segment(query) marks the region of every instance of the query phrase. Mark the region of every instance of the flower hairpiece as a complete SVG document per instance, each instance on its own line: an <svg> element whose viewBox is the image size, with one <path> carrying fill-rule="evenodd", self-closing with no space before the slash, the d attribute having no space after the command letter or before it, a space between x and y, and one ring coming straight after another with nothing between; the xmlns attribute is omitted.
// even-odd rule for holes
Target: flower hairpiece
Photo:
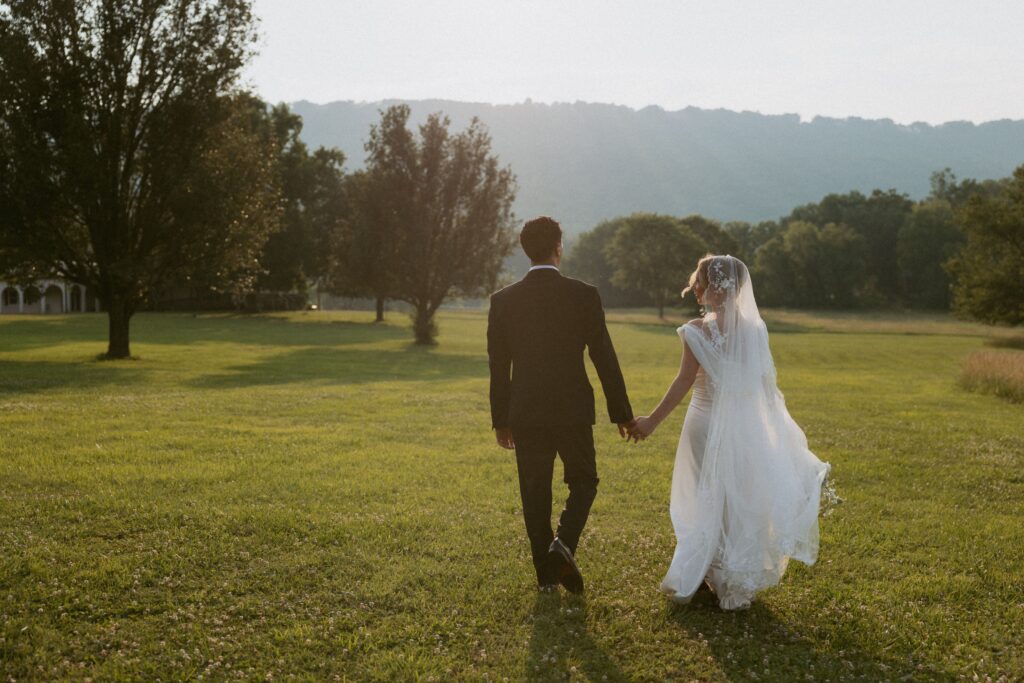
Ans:
<svg viewBox="0 0 1024 683"><path fill-rule="evenodd" d="M712 262L709 271L709 279L712 286L719 290L731 290L735 288L736 284L734 278L726 273L722 263L722 259L717 259Z"/></svg>

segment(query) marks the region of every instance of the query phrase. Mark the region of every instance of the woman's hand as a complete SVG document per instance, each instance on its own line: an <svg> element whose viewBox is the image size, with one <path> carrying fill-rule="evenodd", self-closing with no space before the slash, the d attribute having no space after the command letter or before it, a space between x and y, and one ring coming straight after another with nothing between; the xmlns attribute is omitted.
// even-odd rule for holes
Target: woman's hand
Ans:
<svg viewBox="0 0 1024 683"><path fill-rule="evenodd" d="M629 437L636 442L643 440L650 436L655 430L657 426L654 420L647 416L642 416L635 419L634 424L630 430Z"/></svg>

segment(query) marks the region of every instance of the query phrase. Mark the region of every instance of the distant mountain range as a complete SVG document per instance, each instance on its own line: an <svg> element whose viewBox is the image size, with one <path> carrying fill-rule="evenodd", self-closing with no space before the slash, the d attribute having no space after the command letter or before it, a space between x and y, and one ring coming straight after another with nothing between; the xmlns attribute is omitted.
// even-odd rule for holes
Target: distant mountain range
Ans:
<svg viewBox="0 0 1024 683"><path fill-rule="evenodd" d="M817 201L829 193L893 188L916 199L928 194L930 173L948 167L960 178L1003 178L1024 161L1024 120L1002 120L979 124L964 122L901 125L889 120L817 118L803 123L797 114L777 115L692 108L670 112L654 106L636 110L623 106L589 103L496 105L437 100L409 101L413 123L422 122L430 112L442 111L451 118L454 130L463 128L474 115L482 120L492 133L494 151L518 176L519 192L514 210L521 219L544 213L558 218L570 234L587 230L601 220L641 210L682 215L697 213L716 219L756 221L781 217L797 205ZM302 101L290 105L304 120L303 138L310 144L339 147L348 156L347 168L361 168L365 157L363 145L380 109L398 101L363 103L343 101L320 105Z"/></svg>

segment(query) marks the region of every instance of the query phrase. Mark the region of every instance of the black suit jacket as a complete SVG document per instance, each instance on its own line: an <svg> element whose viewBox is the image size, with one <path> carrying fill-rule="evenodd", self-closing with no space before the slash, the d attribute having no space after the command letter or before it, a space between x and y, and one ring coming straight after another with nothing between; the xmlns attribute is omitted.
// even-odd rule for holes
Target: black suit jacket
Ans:
<svg viewBox="0 0 1024 683"><path fill-rule="evenodd" d="M491 295L487 335L490 370L490 401L493 428L595 424L594 396L584 364L583 351L586 346L598 373L606 398L609 417L613 423L629 422L633 416L619 364L607 328L599 293L595 287L575 279L564 277L555 269L537 269L529 272L522 280Z"/></svg>

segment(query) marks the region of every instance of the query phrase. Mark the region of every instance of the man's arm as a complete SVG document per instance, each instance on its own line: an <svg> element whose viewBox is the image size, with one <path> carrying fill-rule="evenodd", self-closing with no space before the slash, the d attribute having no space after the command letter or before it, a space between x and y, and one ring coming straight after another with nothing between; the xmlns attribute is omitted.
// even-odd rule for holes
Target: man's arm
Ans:
<svg viewBox="0 0 1024 683"><path fill-rule="evenodd" d="M507 339L499 320L498 306L492 296L488 317L487 340L490 374L490 402L493 428L498 431L498 443L504 447L510 447L511 441L508 422L508 418L511 396L511 371L512 359Z"/></svg>
<svg viewBox="0 0 1024 683"><path fill-rule="evenodd" d="M614 348L606 326L605 316L600 296L596 288L592 288L587 292L591 299L588 308L589 317L587 343L589 355L597 371L606 398L608 414L612 422L622 425L632 422L634 416L628 397L624 381Z"/></svg>

